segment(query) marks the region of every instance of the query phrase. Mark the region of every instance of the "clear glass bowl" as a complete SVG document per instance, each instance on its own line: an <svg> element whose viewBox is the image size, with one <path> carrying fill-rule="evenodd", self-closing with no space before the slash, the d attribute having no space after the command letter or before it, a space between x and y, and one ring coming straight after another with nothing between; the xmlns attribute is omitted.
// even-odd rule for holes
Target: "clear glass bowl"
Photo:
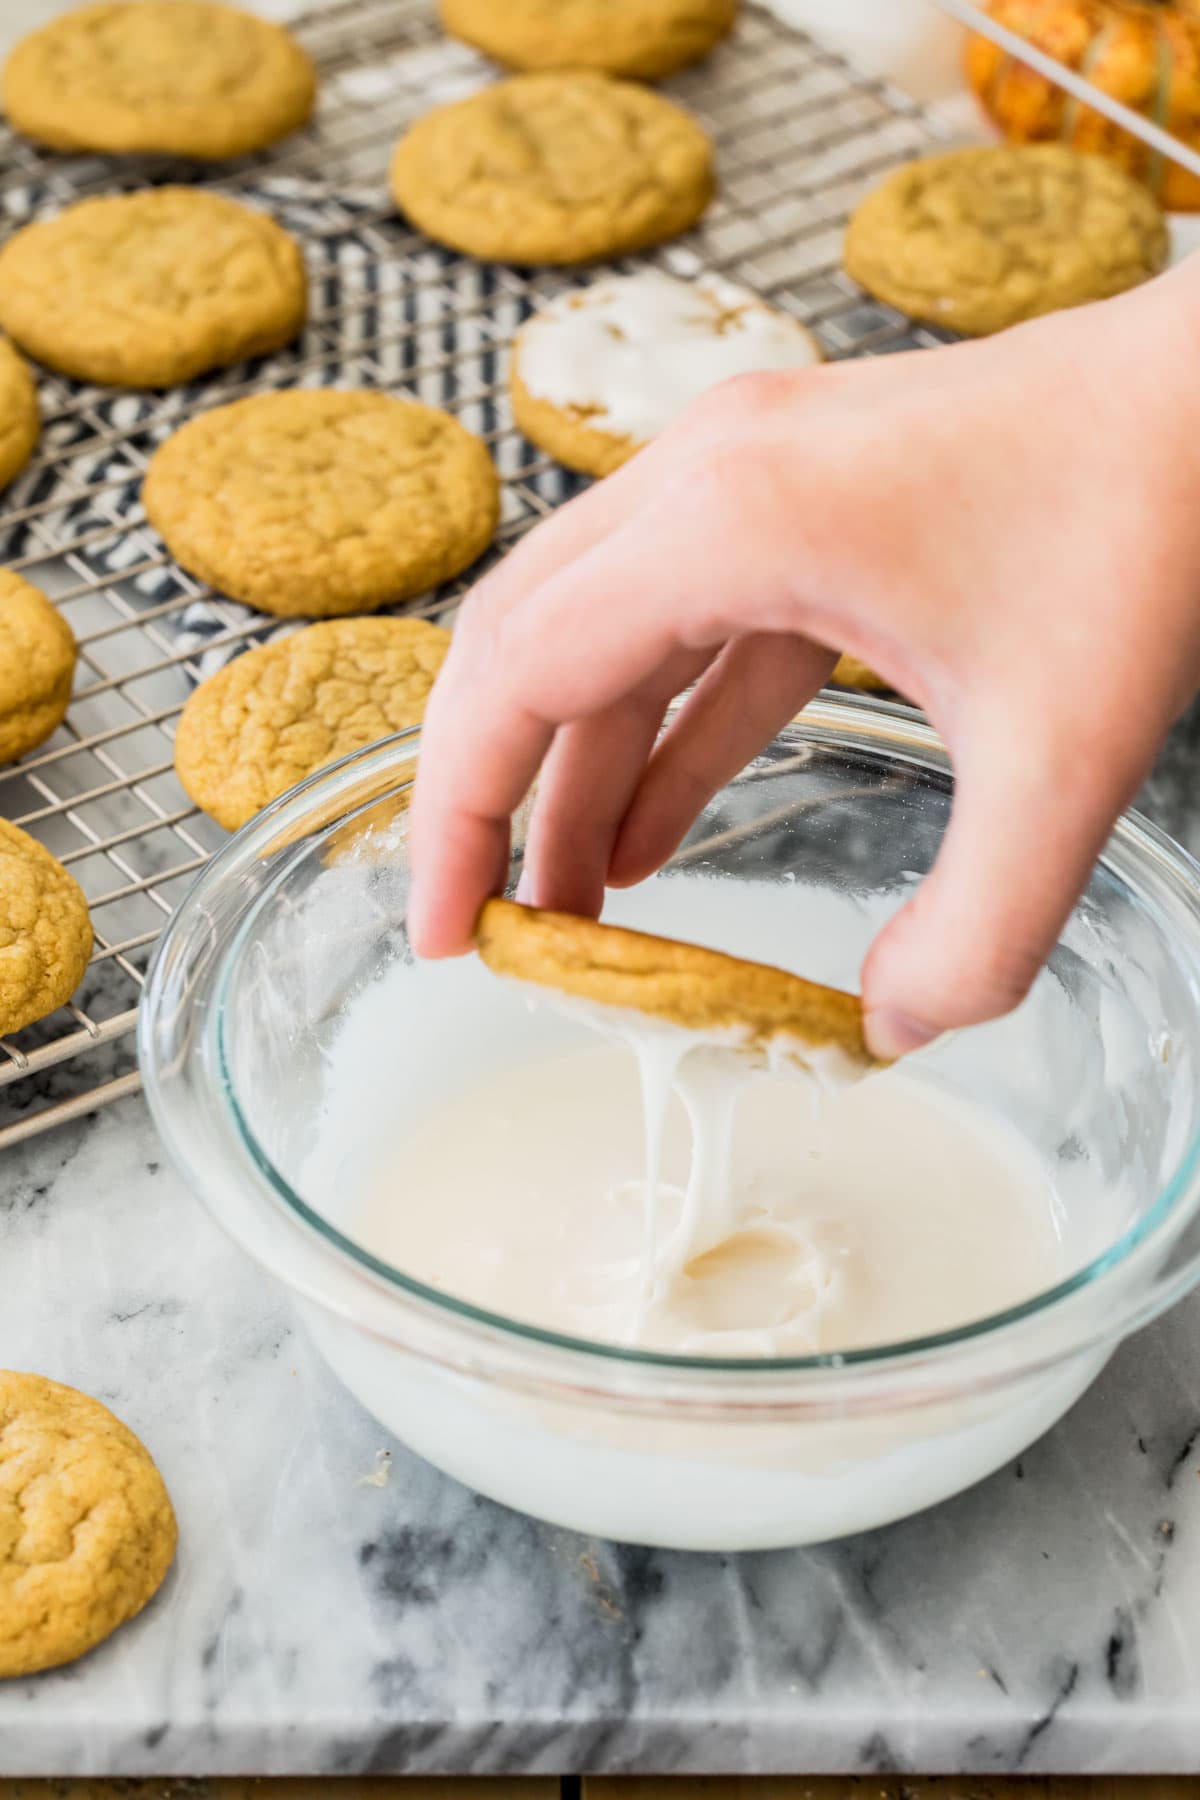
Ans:
<svg viewBox="0 0 1200 1800"><path fill-rule="evenodd" d="M348 1234L325 1100L344 1022L359 995L407 951L406 795L420 740L407 732L323 772L259 815L207 868L167 928L146 988L139 1041L147 1094L169 1153L227 1231L294 1294L328 1363L374 1414L412 1448L473 1487L522 1510L601 1536L684 1548L735 1549L813 1542L880 1524L953 1493L1007 1461L1056 1420L1092 1380L1118 1342L1186 1292L1200 1276L1200 869L1141 818L1123 818L1035 993L1009 1020L957 1036L934 1052L934 1076L1002 1113L1055 1173L1069 1270L1057 1286L1017 1308L940 1336L836 1356L757 1362L631 1352L542 1332L426 1288L368 1253ZM731 881L790 880L840 895L858 927L835 957L813 944L805 973L850 986L872 934L930 866L949 818L948 760L932 731L903 707L824 696L711 804L676 861ZM449 1081L467 1046L452 1017L426 1044L397 1008L397 1068L442 1062ZM387 1106L389 1071L383 1068L377 1104Z"/></svg>

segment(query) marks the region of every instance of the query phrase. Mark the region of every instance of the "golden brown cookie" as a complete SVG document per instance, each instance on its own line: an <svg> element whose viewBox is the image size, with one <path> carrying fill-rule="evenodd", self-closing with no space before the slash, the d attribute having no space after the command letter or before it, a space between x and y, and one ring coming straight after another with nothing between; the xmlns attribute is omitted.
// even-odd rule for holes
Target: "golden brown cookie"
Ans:
<svg viewBox="0 0 1200 1800"><path fill-rule="evenodd" d="M841 686L865 692L892 692L890 684L859 659L842 654L832 672L831 680Z"/></svg>
<svg viewBox="0 0 1200 1800"><path fill-rule="evenodd" d="M651 268L634 273L608 278L556 297L523 326L514 344L509 383L516 423L527 438L572 469L599 476L611 473L672 423L686 407L720 382L751 371L796 369L820 362L821 346L799 321L764 302L752 292L713 275L686 282Z"/></svg>
<svg viewBox="0 0 1200 1800"><path fill-rule="evenodd" d="M45 1017L70 999L82 978L91 954L93 937L87 901L73 877L42 844L8 821L0 819L0 1035L9 1035ZM3 1614L0 1608L0 1640Z"/></svg>
<svg viewBox="0 0 1200 1800"><path fill-rule="evenodd" d="M844 257L846 271L874 296L915 318L969 335L986 335L1038 315L1115 295L1149 278L1164 266L1170 245L1163 213L1149 191L1109 162L1059 146L969 148L922 159L894 171L855 209L846 234Z"/></svg>
<svg viewBox="0 0 1200 1800"><path fill-rule="evenodd" d="M258 395L203 413L167 440L151 460L143 488L145 510L181 566L230 596L277 616L323 616L366 611L426 592L473 563L492 540L499 516L499 484L483 442L441 410L375 392L324 389Z"/></svg>
<svg viewBox="0 0 1200 1800"><path fill-rule="evenodd" d="M24 227L0 251L0 322L18 344L41 362L79 380L122 386L161 388L188 381L202 372L277 348L293 340L304 324L307 302L306 272L299 244L268 216L201 188L166 187L82 201L52 219Z"/></svg>
<svg viewBox="0 0 1200 1800"><path fill-rule="evenodd" d="M441 19L446 31L509 67L522 70L587 69L642 80L658 80L706 56L733 27L739 0L500 0L440 0Z"/></svg>
<svg viewBox="0 0 1200 1800"><path fill-rule="evenodd" d="M235 7L208 0L119 0L79 7L26 36L13 48L0 77L0 93L11 124L19 131L55 149L121 153L157 152L208 161L240 156L272 143L304 124L312 111L316 79L310 59L286 31Z"/></svg>
<svg viewBox="0 0 1200 1800"><path fill-rule="evenodd" d="M729 1033L734 1041L757 1049L794 1043L809 1050L832 1049L864 1069L874 1064L864 1040L861 1003L857 997L766 965L746 961L710 949L600 923L572 915L540 910L495 898L485 904L476 927L476 943L483 962L497 974L551 988L590 1002L651 1015L693 1032Z"/></svg>
<svg viewBox="0 0 1200 1800"><path fill-rule="evenodd" d="M418 228L442 243L481 259L531 264L569 264L630 252L668 239L687 229L705 211L714 190L711 142L699 125L678 107L642 86L586 71L520 74L425 115L400 139L391 166L391 188L398 205Z"/></svg>
<svg viewBox="0 0 1200 1800"><path fill-rule="evenodd" d="M449 644L450 633L423 620L385 617L321 621L282 640L245 653L197 688L182 711L175 742L175 767L191 800L226 829L236 830L272 800L324 766L379 739L418 724Z"/></svg>
<svg viewBox="0 0 1200 1800"><path fill-rule="evenodd" d="M0 764L15 761L49 737L65 716L71 693L76 656L74 635L63 617L42 592L11 571L0 569Z"/></svg>
<svg viewBox="0 0 1200 1800"><path fill-rule="evenodd" d="M39 431L39 417L36 389L32 375L24 361L4 338L0 338L0 488L6 486L25 466L36 444Z"/></svg>
<svg viewBox="0 0 1200 1800"><path fill-rule="evenodd" d="M171 1502L159 1472L139 1439L96 1399L38 1375L0 1370L0 1677L20 1677L67 1663L86 1653L142 1609L160 1586L174 1555L178 1533Z"/></svg>

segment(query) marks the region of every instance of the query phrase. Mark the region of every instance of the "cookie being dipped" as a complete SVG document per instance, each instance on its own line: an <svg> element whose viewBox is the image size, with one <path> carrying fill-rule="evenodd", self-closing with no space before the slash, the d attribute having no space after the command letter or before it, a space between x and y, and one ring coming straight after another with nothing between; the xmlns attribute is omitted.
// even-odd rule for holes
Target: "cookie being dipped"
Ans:
<svg viewBox="0 0 1200 1800"><path fill-rule="evenodd" d="M845 991L815 983L787 971L700 946L501 899L488 900L476 925L476 945L483 963L496 974L556 991L581 1001L638 1015L772 1059L779 1057L846 1076L865 1073L879 1065L866 1046L861 1000Z"/></svg>

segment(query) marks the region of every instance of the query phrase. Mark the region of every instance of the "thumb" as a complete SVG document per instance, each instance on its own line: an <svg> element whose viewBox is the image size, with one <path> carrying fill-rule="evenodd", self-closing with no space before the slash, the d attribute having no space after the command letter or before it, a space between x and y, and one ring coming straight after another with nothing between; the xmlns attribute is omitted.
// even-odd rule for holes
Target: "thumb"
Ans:
<svg viewBox="0 0 1200 1800"><path fill-rule="evenodd" d="M974 735L959 762L951 822L933 868L916 895L876 939L863 970L863 991L868 1041L876 1055L892 1058L912 1052L945 1031L999 1017L1014 1008L1025 996L1050 953L1103 848L1116 817L1133 796L1150 760L1110 739L1064 750L1061 732L1014 732L1011 715L1004 734Z"/></svg>

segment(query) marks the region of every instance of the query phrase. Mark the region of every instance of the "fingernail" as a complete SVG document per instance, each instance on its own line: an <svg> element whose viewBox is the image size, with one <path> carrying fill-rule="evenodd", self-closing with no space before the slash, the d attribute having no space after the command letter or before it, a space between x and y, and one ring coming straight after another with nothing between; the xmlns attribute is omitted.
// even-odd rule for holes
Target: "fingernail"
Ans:
<svg viewBox="0 0 1200 1800"><path fill-rule="evenodd" d="M940 1031L907 1013L896 1009L884 1008L873 1010L866 1015L864 1025L868 1046L875 1056L884 1060L895 1060L921 1049L941 1035Z"/></svg>
<svg viewBox="0 0 1200 1800"><path fill-rule="evenodd" d="M519 904L528 905L533 905L533 880L531 872L528 867L523 867L515 891L515 899Z"/></svg>

